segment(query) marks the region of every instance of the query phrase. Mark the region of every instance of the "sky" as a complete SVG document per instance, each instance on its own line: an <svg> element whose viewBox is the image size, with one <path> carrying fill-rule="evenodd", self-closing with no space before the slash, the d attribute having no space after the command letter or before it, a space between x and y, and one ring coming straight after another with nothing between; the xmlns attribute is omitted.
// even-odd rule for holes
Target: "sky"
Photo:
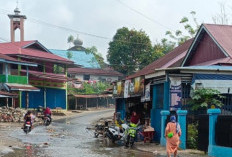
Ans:
<svg viewBox="0 0 232 157"><path fill-rule="evenodd" d="M165 32L168 30L174 31L178 29L183 30L183 26L179 22L182 17L186 16L191 18L190 11L196 11L196 17L199 23L213 23L212 18L215 15L220 12L220 8L219 3L222 2L226 3L226 9L228 12L232 12L232 1L228 0L145 0L18 0L18 7L23 15L27 15L27 19L25 22L25 40L37 40L49 49L59 49L64 50L69 48L67 41L69 35L78 36L83 42L83 46L86 47L96 46L98 50L106 60L106 57L109 44L118 29L123 27L127 27L131 29L141 30L145 31L150 38L153 44L158 42L165 37ZM12 15L17 4L17 0L0 0L0 42L10 41L10 23L7 14L11 13ZM19 31L17 31L17 39L19 39Z"/></svg>

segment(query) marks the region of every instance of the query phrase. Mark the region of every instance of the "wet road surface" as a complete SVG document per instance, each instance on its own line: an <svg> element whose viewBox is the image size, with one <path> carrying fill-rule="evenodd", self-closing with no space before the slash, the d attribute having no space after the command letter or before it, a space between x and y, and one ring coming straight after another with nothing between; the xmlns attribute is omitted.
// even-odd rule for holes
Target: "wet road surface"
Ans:
<svg viewBox="0 0 232 157"><path fill-rule="evenodd" d="M113 112L112 111L103 111L95 112L69 119L66 119L54 122L48 127L42 126L35 127L27 136L21 129L14 130L11 134L11 136L21 140L24 144L26 148L14 150L16 152L5 155L5 157L109 157L141 157L154 157L154 155L150 153L138 151L136 150L126 149L122 146L116 145L110 145L104 139L100 138L93 138L93 132L86 129L94 121L102 117L106 117L111 116Z"/></svg>

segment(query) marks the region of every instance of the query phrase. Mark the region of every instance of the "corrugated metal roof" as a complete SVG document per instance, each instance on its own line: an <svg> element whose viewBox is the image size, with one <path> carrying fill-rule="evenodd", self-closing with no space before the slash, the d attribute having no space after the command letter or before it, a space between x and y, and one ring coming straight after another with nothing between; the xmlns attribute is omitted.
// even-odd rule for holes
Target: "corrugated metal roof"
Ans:
<svg viewBox="0 0 232 157"><path fill-rule="evenodd" d="M68 71L69 74L90 74L94 75L111 76L122 76L124 75L116 71L109 69L98 69L82 68L69 68Z"/></svg>
<svg viewBox="0 0 232 157"><path fill-rule="evenodd" d="M0 53L7 55L17 55L22 56L35 58L40 59L51 60L49 61L60 62L70 64L72 64L72 61L69 60L53 54L49 52L46 52L44 47L42 45L41 49L38 49L27 47L27 45L31 45L37 43L35 44L41 45L40 43L34 40L32 41L14 42L4 43L0 43ZM40 50L43 49L44 49L44 51Z"/></svg>
<svg viewBox="0 0 232 157"><path fill-rule="evenodd" d="M136 77L149 74L154 72L156 70L154 69L162 68L173 67L173 65L178 66L180 66L180 60L182 60L187 52L187 51L193 40L194 39L189 39L191 40L188 40L184 43L165 55L159 59L153 62L139 71L134 74L131 75L126 78L129 79L134 78Z"/></svg>
<svg viewBox="0 0 232 157"><path fill-rule="evenodd" d="M66 58L67 58L67 52L71 52L73 56L72 57L70 60L71 60L76 64L80 65L86 68L100 68L100 66L94 56L95 55L88 53L90 54L85 53L85 51L78 51L64 50L60 50L50 49L51 52L61 57Z"/></svg>
<svg viewBox="0 0 232 157"><path fill-rule="evenodd" d="M210 24L203 24L205 27L209 32L216 40L229 55L231 58L232 56L232 25L226 25Z"/></svg>

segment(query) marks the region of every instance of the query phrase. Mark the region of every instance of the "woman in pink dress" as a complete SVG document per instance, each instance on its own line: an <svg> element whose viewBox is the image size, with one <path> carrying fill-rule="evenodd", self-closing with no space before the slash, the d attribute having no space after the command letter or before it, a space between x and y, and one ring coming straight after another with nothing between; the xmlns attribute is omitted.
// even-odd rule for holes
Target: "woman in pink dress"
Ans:
<svg viewBox="0 0 232 157"><path fill-rule="evenodd" d="M171 116L170 119L171 122L168 123L165 130L166 144L167 156L170 157L171 157L171 154L174 153L174 157L178 156L177 155L177 151L180 143L180 139L179 138L181 135L181 131L179 123L176 122L176 118L175 116Z"/></svg>

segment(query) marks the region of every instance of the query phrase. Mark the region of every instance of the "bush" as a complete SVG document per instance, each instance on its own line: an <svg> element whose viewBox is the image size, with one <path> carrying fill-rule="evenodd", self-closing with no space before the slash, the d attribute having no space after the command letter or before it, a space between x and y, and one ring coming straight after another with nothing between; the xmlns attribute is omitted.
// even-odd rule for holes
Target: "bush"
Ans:
<svg viewBox="0 0 232 157"><path fill-rule="evenodd" d="M193 149L197 149L198 143L198 131L197 127L198 129L198 124L196 123L192 123L194 124L188 124L188 130L187 135L188 133L187 140L187 144L188 148Z"/></svg>

